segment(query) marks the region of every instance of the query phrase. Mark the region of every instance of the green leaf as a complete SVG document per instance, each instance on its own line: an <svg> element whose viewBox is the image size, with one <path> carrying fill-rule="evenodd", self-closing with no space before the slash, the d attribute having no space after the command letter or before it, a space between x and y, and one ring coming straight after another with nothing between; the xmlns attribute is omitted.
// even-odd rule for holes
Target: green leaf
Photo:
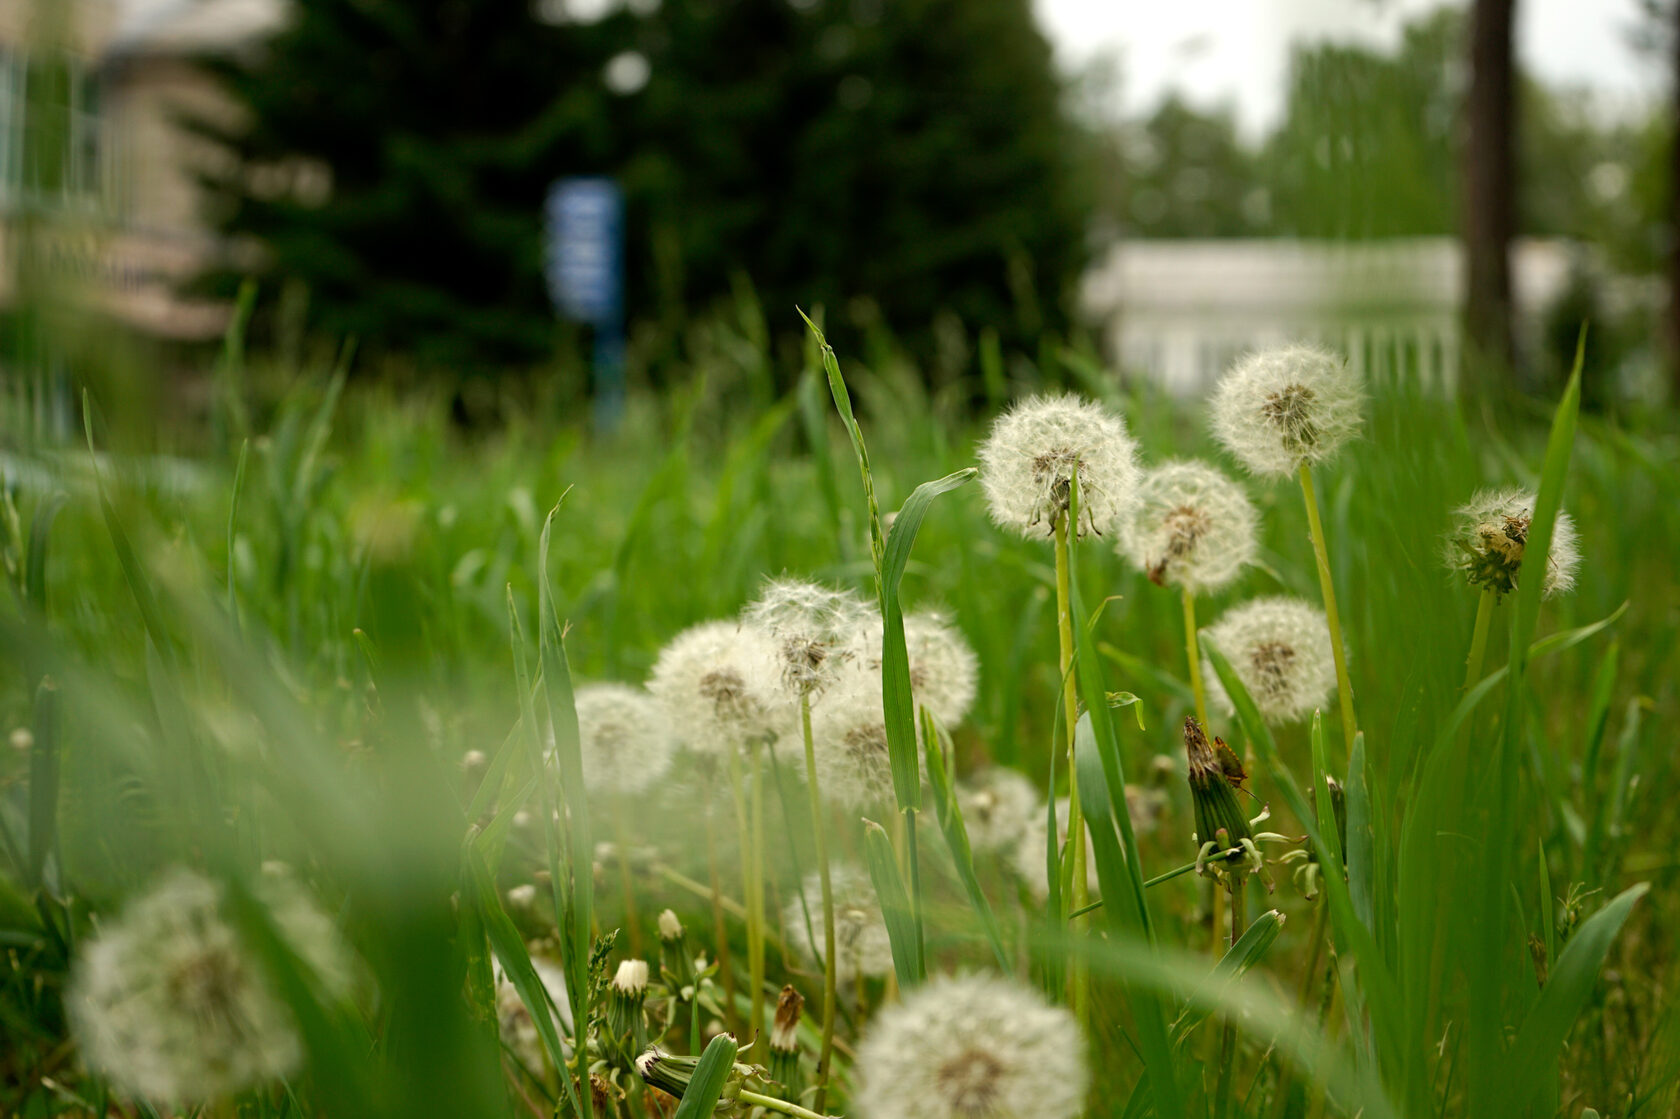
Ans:
<svg viewBox="0 0 1680 1119"><path fill-rule="evenodd" d="M703 1052L688 1086L675 1113L674 1119L705 1119L713 1114L725 1087L734 1070L738 1047L736 1040L726 1032L714 1037Z"/></svg>
<svg viewBox="0 0 1680 1119"><path fill-rule="evenodd" d="M944 758L945 734L933 714L924 708L921 712L924 745L936 816L954 865L970 904L978 917L1001 971L1006 973L1012 970L996 918L979 880L954 784L949 775Z"/></svg>
<svg viewBox="0 0 1680 1119"><path fill-rule="evenodd" d="M866 861L882 910L890 942L896 975L901 989L910 990L925 982L925 964L908 894L901 876L893 847L885 831L878 823L866 819L864 840Z"/></svg>

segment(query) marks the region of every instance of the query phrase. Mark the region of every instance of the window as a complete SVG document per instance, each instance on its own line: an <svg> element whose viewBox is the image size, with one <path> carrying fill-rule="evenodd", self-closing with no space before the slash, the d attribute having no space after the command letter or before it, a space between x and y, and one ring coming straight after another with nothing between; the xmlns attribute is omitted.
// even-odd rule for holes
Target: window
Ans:
<svg viewBox="0 0 1680 1119"><path fill-rule="evenodd" d="M105 201L106 131L101 117L97 81L79 61L67 55L30 56L0 49L0 207L11 208L24 204L56 209L99 210Z"/></svg>

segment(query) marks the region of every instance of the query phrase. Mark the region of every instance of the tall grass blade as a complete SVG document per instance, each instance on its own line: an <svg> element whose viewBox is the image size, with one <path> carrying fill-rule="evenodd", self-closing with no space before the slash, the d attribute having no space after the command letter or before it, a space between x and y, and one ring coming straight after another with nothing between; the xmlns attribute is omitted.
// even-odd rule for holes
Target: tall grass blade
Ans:
<svg viewBox="0 0 1680 1119"><path fill-rule="evenodd" d="M1006 973L1012 970L995 914L980 882L974 864L972 850L956 793L945 760L946 734L932 713L922 708L921 718L929 778L937 818L955 869L971 906L977 915L1000 969Z"/></svg>
<svg viewBox="0 0 1680 1119"><path fill-rule="evenodd" d="M881 906L891 948L895 972L901 989L912 991L926 980L922 946L911 908L909 895L902 878L891 842L884 829L876 821L864 820L865 860Z"/></svg>

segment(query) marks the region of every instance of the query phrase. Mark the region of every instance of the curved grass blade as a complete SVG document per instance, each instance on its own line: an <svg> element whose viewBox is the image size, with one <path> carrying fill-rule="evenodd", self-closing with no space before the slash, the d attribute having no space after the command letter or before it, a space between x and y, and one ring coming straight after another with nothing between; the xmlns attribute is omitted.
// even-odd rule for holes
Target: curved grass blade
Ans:
<svg viewBox="0 0 1680 1119"><path fill-rule="evenodd" d="M729 1078L734 1071L739 1046L733 1037L726 1033L715 1036L705 1049L676 1110L674 1119L705 1119L713 1114Z"/></svg>
<svg viewBox="0 0 1680 1119"><path fill-rule="evenodd" d="M902 989L911 990L925 982L925 967L921 942L910 906L910 900L901 875L892 845L885 831L878 823L866 819L864 841L866 862L881 906L893 957L895 973Z"/></svg>
<svg viewBox="0 0 1680 1119"><path fill-rule="evenodd" d="M959 878L972 908L978 917L1001 970L1006 973L1012 970L995 915L979 881L970 844L954 786L944 760L945 734L934 715L924 708L921 713L927 765L937 819Z"/></svg>
<svg viewBox="0 0 1680 1119"><path fill-rule="evenodd" d="M1252 922L1235 944L1226 951L1214 968L1213 978L1227 985L1239 979L1259 963L1277 940L1286 918L1280 911L1274 909L1266 912ZM1175 1047L1181 1046L1193 1030L1210 1015L1212 1009L1204 1003L1187 1006L1172 1026L1172 1041Z"/></svg>

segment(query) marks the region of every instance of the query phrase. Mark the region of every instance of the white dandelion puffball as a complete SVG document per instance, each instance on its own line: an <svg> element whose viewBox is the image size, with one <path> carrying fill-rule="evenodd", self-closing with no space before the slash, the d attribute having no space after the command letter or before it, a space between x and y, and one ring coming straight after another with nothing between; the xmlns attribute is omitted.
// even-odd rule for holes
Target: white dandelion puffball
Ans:
<svg viewBox="0 0 1680 1119"><path fill-rule="evenodd" d="M1070 478L1077 468L1080 506L1078 533L1107 531L1135 501L1138 476L1134 444L1121 418L1100 405L1074 394L1030 397L999 417L978 452L981 482L995 523L1030 538L1048 535L1069 506Z"/></svg>
<svg viewBox="0 0 1680 1119"><path fill-rule="evenodd" d="M1504 596L1516 587L1537 499L1535 493L1518 489L1482 490L1454 513L1455 523L1444 555L1449 568L1462 574L1473 586ZM1572 518L1560 510L1555 519L1542 590L1546 598L1572 589L1580 560L1578 537Z"/></svg>
<svg viewBox="0 0 1680 1119"><path fill-rule="evenodd" d="M66 991L66 1011L87 1065L123 1090L151 1100L180 1103L213 1101L296 1071L304 1051L290 1010L273 989L264 968L225 917L223 886L192 871L177 870L83 943ZM342 995L350 972L349 955L332 924L299 889L276 889L259 882L258 897L277 899L268 907L283 938L329 993Z"/></svg>
<svg viewBox="0 0 1680 1119"><path fill-rule="evenodd" d="M1301 599L1280 596L1256 599L1228 611L1205 633L1219 648L1251 696L1262 717L1271 724L1293 723L1325 704L1336 684L1331 640L1324 612ZM1236 710L1212 666L1204 660L1203 673L1209 696L1228 716Z"/></svg>
<svg viewBox="0 0 1680 1119"><path fill-rule="evenodd" d="M893 970L891 946L882 911L871 878L861 867L837 862L830 870L835 914L836 936L836 977L841 986L854 981L858 976L881 977ZM803 880L803 901L795 895L783 909L785 935L807 960L823 967L824 938L820 875L814 872ZM807 906L811 925L806 924Z"/></svg>
<svg viewBox="0 0 1680 1119"><path fill-rule="evenodd" d="M1084 1039L1071 1012L1048 1003L1039 992L1014 979L988 976L938 978L882 1010L859 1043L855 1066L860 1083L856 1095L857 1111L863 1119L1069 1119L1082 1111L1089 1080Z"/></svg>
<svg viewBox="0 0 1680 1119"><path fill-rule="evenodd" d="M1172 461L1146 472L1139 488L1140 500L1118 526L1117 550L1158 585L1174 585L1195 594L1217 591L1232 582L1252 560L1257 548L1258 514L1241 486L1213 466L1197 461Z"/></svg>
<svg viewBox="0 0 1680 1119"><path fill-rule="evenodd" d="M701 754L717 754L775 734L786 704L776 644L762 628L732 620L705 621L680 633L660 652L647 685L682 744Z"/></svg>
<svg viewBox="0 0 1680 1119"><path fill-rule="evenodd" d="M798 579L781 578L768 581L757 599L746 608L743 619L765 631L774 642L784 688L794 696L811 695L832 683L839 675L854 642L875 611L857 594Z"/></svg>
<svg viewBox="0 0 1680 1119"><path fill-rule="evenodd" d="M884 720L881 679L874 673L856 670L847 671L838 684L823 695L812 711L812 743L820 792L834 802L849 808L868 808L894 803L894 788ZM917 749L918 773L922 768L921 753Z"/></svg>
<svg viewBox="0 0 1680 1119"><path fill-rule="evenodd" d="M958 805L972 849L977 853L1009 851L1037 824L1042 829L1042 800L1032 781L1018 771L1002 766L993 766L957 789Z"/></svg>
<svg viewBox="0 0 1680 1119"><path fill-rule="evenodd" d="M1027 886L1035 900L1042 903L1048 899L1046 805L1040 801L1033 809L1032 823L1020 840L1014 851L1014 866L1017 874ZM1069 834L1070 798L1062 797L1056 801L1057 830L1057 850L1065 857ZM1095 894L1101 891L1094 859L1090 854L1090 832L1086 827L1086 881L1088 892Z"/></svg>
<svg viewBox="0 0 1680 1119"><path fill-rule="evenodd" d="M659 781L670 767L675 747L673 735L662 708L646 690L620 683L597 683L580 686L574 695L585 784L592 790L635 794L649 790Z"/></svg>
<svg viewBox="0 0 1680 1119"><path fill-rule="evenodd" d="M496 958L494 970L499 1035L526 1068L534 1072L544 1069L547 1054L535 1022L516 989L508 978L500 960ZM532 955L531 962L553 1006L550 1016L558 1033L565 1034L571 1030L568 995L563 972L557 963L545 957Z"/></svg>
<svg viewBox="0 0 1680 1119"><path fill-rule="evenodd" d="M1292 345L1244 355L1219 383L1212 404L1213 435L1253 474L1261 476L1288 476L1302 465L1327 461L1362 426L1363 390L1357 375L1341 356L1312 346Z"/></svg>
<svg viewBox="0 0 1680 1119"><path fill-rule="evenodd" d="M946 616L932 610L911 613L903 619L910 680L915 703L928 709L945 728L959 724L971 708L977 692L978 659L964 636ZM877 614L872 614L859 631L852 659L861 670L880 676L885 625Z"/></svg>

